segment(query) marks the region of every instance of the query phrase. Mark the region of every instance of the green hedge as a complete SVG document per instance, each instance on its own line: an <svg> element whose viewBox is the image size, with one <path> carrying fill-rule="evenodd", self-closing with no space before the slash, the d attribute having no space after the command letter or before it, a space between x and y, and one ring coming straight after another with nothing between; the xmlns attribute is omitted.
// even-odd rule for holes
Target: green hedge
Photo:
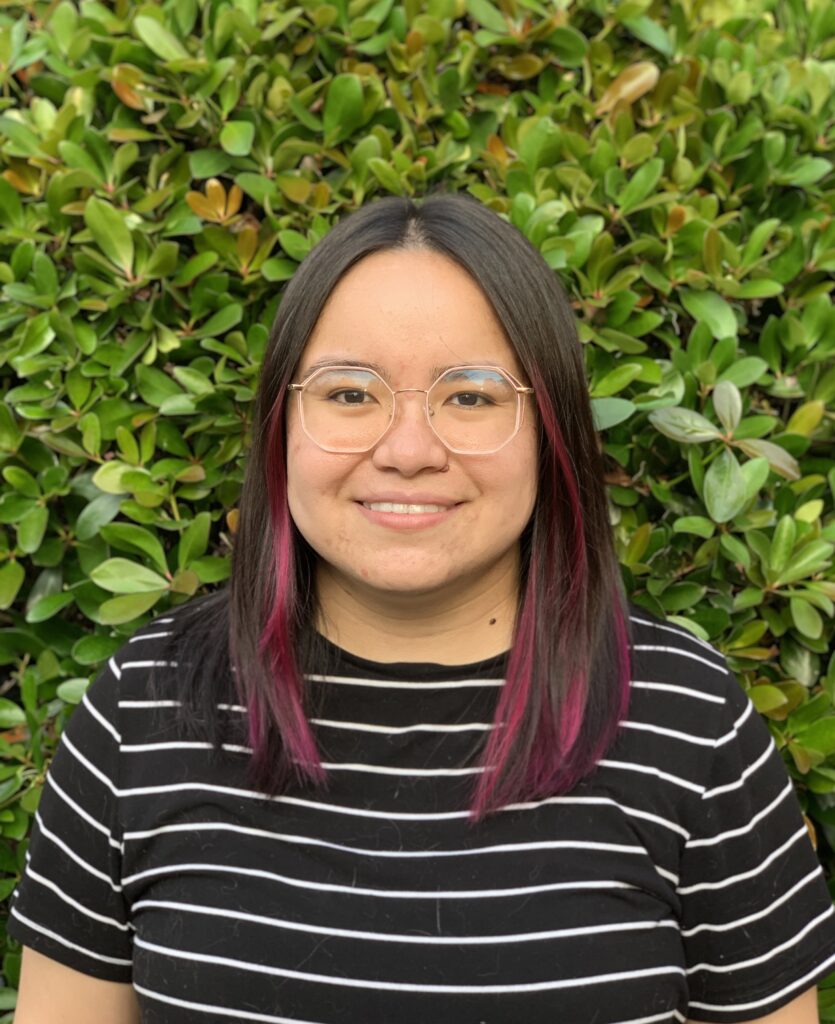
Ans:
<svg viewBox="0 0 835 1024"><path fill-rule="evenodd" d="M706 637L723 651L781 747L829 877L835 860L835 620L834 277L835 7L827 0L717 0L710 2L479 0L304 2L277 0L168 0L161 4L61 0L0 7L0 362L4 399L0 406L0 660L9 668L0 696L0 896L7 898L20 874L27 832L58 734L100 664L144 621L226 579L258 367L282 288L304 256L341 216L382 193L419 197L436 188L469 192L523 231L565 283L580 321L592 397L607 457L612 517L628 592L636 602ZM0 1013L13 1007L20 952L10 941L4 952ZM835 1020L835 989L821 995L823 1019Z"/></svg>

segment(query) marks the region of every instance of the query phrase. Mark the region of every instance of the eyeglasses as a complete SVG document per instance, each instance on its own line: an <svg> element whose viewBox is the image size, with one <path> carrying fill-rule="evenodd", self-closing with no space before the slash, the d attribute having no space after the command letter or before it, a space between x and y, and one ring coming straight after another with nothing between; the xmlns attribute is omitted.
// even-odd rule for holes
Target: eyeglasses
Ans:
<svg viewBox="0 0 835 1024"><path fill-rule="evenodd" d="M371 368L334 364L315 370L301 382L286 386L298 394L301 425L307 436L324 451L339 453L358 453L370 450L383 438L393 422L397 395L408 391L425 394L425 413L431 430L450 451L463 454L491 454L501 449L518 433L523 419L523 396L535 393L533 388L523 386L507 371L499 367L466 365L449 368L427 389L409 388L395 391Z"/></svg>

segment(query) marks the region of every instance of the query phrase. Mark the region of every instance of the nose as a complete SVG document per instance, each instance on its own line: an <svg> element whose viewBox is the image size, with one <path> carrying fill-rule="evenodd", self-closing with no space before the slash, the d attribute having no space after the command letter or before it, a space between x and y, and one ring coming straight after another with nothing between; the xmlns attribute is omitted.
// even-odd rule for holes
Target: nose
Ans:
<svg viewBox="0 0 835 1024"><path fill-rule="evenodd" d="M426 392L416 389L405 389L395 392L395 404L394 419L388 430L372 451L372 461L378 469L395 469L405 476L413 476L425 469L442 471L449 461L449 452L429 425L426 413Z"/></svg>

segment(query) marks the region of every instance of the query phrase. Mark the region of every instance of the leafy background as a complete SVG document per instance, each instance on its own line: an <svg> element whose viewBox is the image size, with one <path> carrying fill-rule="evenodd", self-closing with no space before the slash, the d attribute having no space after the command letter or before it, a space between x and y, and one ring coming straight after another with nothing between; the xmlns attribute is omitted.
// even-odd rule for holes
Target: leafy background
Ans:
<svg viewBox="0 0 835 1024"><path fill-rule="evenodd" d="M835 141L835 6L828 0L576 0L337 1L169 0L161 4L61 0L0 6L0 466L0 662L7 667L0 694L0 897L8 898L21 872L29 825L60 730L100 665L141 623L226 579L258 367L284 282L336 219L385 192L420 197L436 186L469 192L524 232L565 284L579 319L593 401L607 457L611 514L628 591L636 602L692 630L721 648L782 750L828 878L835 867L835 569L835 358L833 172ZM1 929L0 1023L11 1020L21 952ZM835 988L822 986L823 1020L835 1021Z"/></svg>

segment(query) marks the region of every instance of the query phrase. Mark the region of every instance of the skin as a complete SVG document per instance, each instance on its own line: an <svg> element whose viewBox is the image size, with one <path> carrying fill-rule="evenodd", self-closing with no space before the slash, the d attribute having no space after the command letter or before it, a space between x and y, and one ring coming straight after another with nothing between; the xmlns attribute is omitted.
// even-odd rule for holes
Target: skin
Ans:
<svg viewBox="0 0 835 1024"><path fill-rule="evenodd" d="M139 1024L140 1017L135 993L131 985L102 981L66 967L24 946L18 1005L14 1018L15 1024ZM756 1019L749 1024L819 1024L816 991L814 987L774 1013Z"/></svg>
<svg viewBox="0 0 835 1024"><path fill-rule="evenodd" d="M395 422L373 450L355 455L324 452L302 430L296 400L289 402L287 417L288 504L296 526L319 556L317 587L322 613L320 631L345 649L378 660L424 660L459 664L499 654L510 646L518 592L519 538L530 517L536 497L537 439L535 404L528 397L520 431L503 449L486 456L461 455L448 451L433 433L425 417L422 394L400 394ZM433 367L470 363L502 366L527 386L523 369L481 290L457 264L434 252L375 253L354 266L333 291L314 330L294 379L301 382L311 366L321 360L360 360L381 365L392 388L429 388L435 378ZM356 502L393 491L411 496L423 492L463 503L443 522L425 529L395 530L368 521Z"/></svg>
<svg viewBox="0 0 835 1024"><path fill-rule="evenodd" d="M371 452L352 456L322 452L301 430L293 401L288 411L288 495L292 518L321 559L316 583L323 612L319 629L344 648L377 660L426 660L454 664L485 658L509 648L518 593L519 537L534 507L536 471L536 428L532 402L517 438L491 456L461 456L447 451L427 425L419 395L403 395L393 428ZM433 365L480 362L502 365L527 384L521 367L481 291L457 265L435 253L404 252L373 255L355 266L332 293L304 355L297 378L322 357L371 359L386 368L392 388L430 387ZM25 947L15 1024L139 1024L139 1009L133 986L94 979ZM369 522L355 507L356 500L385 490L436 493L465 503L447 521L424 530L394 531ZM774 1013L757 1019L751 1024L819 1024L815 987Z"/></svg>

